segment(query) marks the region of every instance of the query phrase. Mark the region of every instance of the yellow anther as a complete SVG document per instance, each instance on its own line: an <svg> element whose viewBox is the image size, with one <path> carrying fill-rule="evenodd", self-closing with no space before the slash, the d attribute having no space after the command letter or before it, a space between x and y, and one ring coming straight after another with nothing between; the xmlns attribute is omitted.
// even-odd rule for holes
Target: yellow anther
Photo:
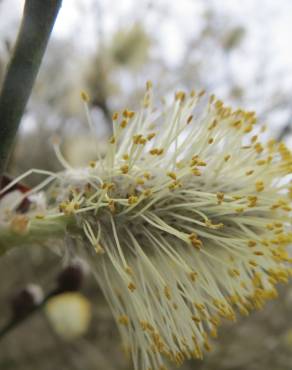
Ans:
<svg viewBox="0 0 292 370"><path fill-rule="evenodd" d="M122 128L126 128L127 124L128 124L128 120L127 119L123 119L120 124L121 129Z"/></svg>
<svg viewBox="0 0 292 370"><path fill-rule="evenodd" d="M126 273L131 276L133 276L133 269L131 267L127 266L125 269Z"/></svg>
<svg viewBox="0 0 292 370"><path fill-rule="evenodd" d="M133 195L132 195L130 196L129 196L128 200L128 204L132 205L137 203L138 201L138 197Z"/></svg>
<svg viewBox="0 0 292 370"><path fill-rule="evenodd" d="M158 149L154 148L155 149L152 149L148 152L152 155L157 155Z"/></svg>
<svg viewBox="0 0 292 370"><path fill-rule="evenodd" d="M139 321L141 326L144 331L154 332L154 328L148 321L144 320L141 320Z"/></svg>
<svg viewBox="0 0 292 370"><path fill-rule="evenodd" d="M147 140L149 141L153 139L156 135L156 133L152 132L154 133L149 133L147 136Z"/></svg>
<svg viewBox="0 0 292 370"><path fill-rule="evenodd" d="M258 256L262 256L265 254L261 251L256 251L252 253L255 255Z"/></svg>
<svg viewBox="0 0 292 370"><path fill-rule="evenodd" d="M218 124L218 120L217 122L216 118L208 128L209 132L210 131L215 128Z"/></svg>
<svg viewBox="0 0 292 370"><path fill-rule="evenodd" d="M101 188L104 190L111 190L115 188L115 184L113 183L106 183L106 182L102 184Z"/></svg>
<svg viewBox="0 0 292 370"><path fill-rule="evenodd" d="M80 205L76 202L73 200L71 201L65 201L59 204L59 210L65 214L67 215L74 214L76 210L80 208Z"/></svg>
<svg viewBox="0 0 292 370"><path fill-rule="evenodd" d="M169 287L167 286L165 286L164 289L164 294L169 301L171 298L171 292Z"/></svg>
<svg viewBox="0 0 292 370"><path fill-rule="evenodd" d="M198 274L199 273L197 273L193 271L189 273L190 280L194 282L195 281L196 281Z"/></svg>
<svg viewBox="0 0 292 370"><path fill-rule="evenodd" d="M85 91L81 91L80 95L82 100L87 103L88 103L90 99L89 96Z"/></svg>
<svg viewBox="0 0 292 370"><path fill-rule="evenodd" d="M270 151L271 151L273 150L276 143L276 140L275 139L271 139L267 142L267 146Z"/></svg>
<svg viewBox="0 0 292 370"><path fill-rule="evenodd" d="M213 349L212 348L208 342L206 340L204 343L204 347L207 352L209 352Z"/></svg>
<svg viewBox="0 0 292 370"><path fill-rule="evenodd" d="M118 323L120 323L122 325L128 326L129 324L129 317L126 315L122 315L118 317Z"/></svg>
<svg viewBox="0 0 292 370"><path fill-rule="evenodd" d="M129 166L128 165L124 165L120 167L120 169L123 174L127 174L129 170Z"/></svg>
<svg viewBox="0 0 292 370"><path fill-rule="evenodd" d="M256 135L255 135L251 138L251 142L254 143L258 140L258 136Z"/></svg>
<svg viewBox="0 0 292 370"><path fill-rule="evenodd" d="M152 179L151 178L151 173L149 172L144 172L143 176L148 180Z"/></svg>
<svg viewBox="0 0 292 370"><path fill-rule="evenodd" d="M134 283L130 282L128 285L128 289L132 292L134 292L136 289L136 285Z"/></svg>
<svg viewBox="0 0 292 370"><path fill-rule="evenodd" d="M234 122L230 125L236 128L240 128L242 124L242 122L243 121L239 120Z"/></svg>
<svg viewBox="0 0 292 370"><path fill-rule="evenodd" d="M228 272L229 276L233 278L241 276L240 275L240 271L237 269L229 269Z"/></svg>
<svg viewBox="0 0 292 370"><path fill-rule="evenodd" d="M265 160L258 160L257 162L256 160L256 165L257 165L261 166L266 164L268 162Z"/></svg>
<svg viewBox="0 0 292 370"><path fill-rule="evenodd" d="M126 110L123 111L123 117L125 118L132 119L130 118L134 117L135 113L134 111L130 111L126 109Z"/></svg>
<svg viewBox="0 0 292 370"><path fill-rule="evenodd" d="M35 217L35 219L44 219L45 217L45 215L43 214L36 214Z"/></svg>
<svg viewBox="0 0 292 370"><path fill-rule="evenodd" d="M180 102L184 101L186 95L185 92L181 91L177 91L179 92L176 92L175 96L175 100L178 101L182 101Z"/></svg>
<svg viewBox="0 0 292 370"><path fill-rule="evenodd" d="M216 194L217 200L219 205L223 202L224 198L224 193L223 192L219 192Z"/></svg>
<svg viewBox="0 0 292 370"><path fill-rule="evenodd" d="M231 157L231 155L229 154L224 157L224 161L227 162Z"/></svg>
<svg viewBox="0 0 292 370"><path fill-rule="evenodd" d="M167 172L167 177L168 175L171 179L176 180L177 178L176 174L173 172Z"/></svg>
<svg viewBox="0 0 292 370"><path fill-rule="evenodd" d="M114 112L112 116L112 120L114 121L118 120L119 116L119 113L118 112Z"/></svg>
<svg viewBox="0 0 292 370"><path fill-rule="evenodd" d="M145 189L143 192L144 197L148 197L152 194L152 190L150 189Z"/></svg>
<svg viewBox="0 0 292 370"><path fill-rule="evenodd" d="M255 185L256 185L256 191L259 192L263 191L265 187L264 184L264 182L259 180L260 181L257 181Z"/></svg>
<svg viewBox="0 0 292 370"><path fill-rule="evenodd" d="M217 338L218 336L218 332L216 328L217 327L212 327L212 329L210 331L210 336L213 338Z"/></svg>
<svg viewBox="0 0 292 370"><path fill-rule="evenodd" d="M196 249L201 250L201 249L203 245L202 241L199 239L198 238L197 234L195 233L193 233L189 235L189 239L191 242L191 243Z"/></svg>
<svg viewBox="0 0 292 370"><path fill-rule="evenodd" d="M196 92L193 88L193 90L191 90L190 95L190 97L194 98L196 96Z"/></svg>
<svg viewBox="0 0 292 370"><path fill-rule="evenodd" d="M196 176L201 176L202 175L201 171L197 168L192 168L191 171L192 174Z"/></svg>
<svg viewBox="0 0 292 370"><path fill-rule="evenodd" d="M114 200L110 200L108 204L108 208L110 209L111 213L114 213L116 209L115 206L115 201Z"/></svg>
<svg viewBox="0 0 292 370"><path fill-rule="evenodd" d="M134 144L138 145L139 144L144 145L146 142L147 141L146 138L145 138L140 134L135 135L133 136L133 140Z"/></svg>
<svg viewBox="0 0 292 370"><path fill-rule="evenodd" d="M135 181L137 185L144 185L145 184L145 180L142 178L138 177L138 179L137 177Z"/></svg>
<svg viewBox="0 0 292 370"><path fill-rule="evenodd" d="M94 246L95 252L98 254L104 254L105 252L104 248L102 247L100 243L96 243Z"/></svg>
<svg viewBox="0 0 292 370"><path fill-rule="evenodd" d="M213 93L209 98L209 103L211 104L215 101L216 97Z"/></svg>
<svg viewBox="0 0 292 370"><path fill-rule="evenodd" d="M218 109L222 109L223 107L223 102L221 100L217 100L215 103L215 107Z"/></svg>
<svg viewBox="0 0 292 370"><path fill-rule="evenodd" d="M257 200L258 200L257 196L249 196L247 197L249 204L248 202L248 207L250 207L251 208L256 206L257 204Z"/></svg>
<svg viewBox="0 0 292 370"><path fill-rule="evenodd" d="M116 140L115 136L111 136L110 140L109 138L109 143L111 144L115 144Z"/></svg>
<svg viewBox="0 0 292 370"><path fill-rule="evenodd" d="M243 196L235 195L231 197L233 198L231 199L238 200L239 200L243 198Z"/></svg>
<svg viewBox="0 0 292 370"><path fill-rule="evenodd" d="M198 238L198 234L194 232L193 232L189 235L189 239L191 239L189 240L196 239Z"/></svg>
<svg viewBox="0 0 292 370"><path fill-rule="evenodd" d="M187 124L190 124L193 118L193 115L190 115L187 119Z"/></svg>
<svg viewBox="0 0 292 370"><path fill-rule="evenodd" d="M194 155L192 158L190 163L191 167L196 166L200 167L204 167L208 164L206 162L200 159L198 155Z"/></svg>
<svg viewBox="0 0 292 370"><path fill-rule="evenodd" d="M146 89L147 91L151 90L153 86L152 81L148 80L146 83Z"/></svg>
<svg viewBox="0 0 292 370"><path fill-rule="evenodd" d="M164 150L163 148L159 149L160 148L154 148L152 149L148 152L152 155L158 155L156 156L163 154Z"/></svg>
<svg viewBox="0 0 292 370"><path fill-rule="evenodd" d="M264 149L261 143L256 143L254 147L256 151L258 154L262 153Z"/></svg>
<svg viewBox="0 0 292 370"><path fill-rule="evenodd" d="M205 95L206 91L204 89L202 90L198 93L198 97L203 97L201 96Z"/></svg>
<svg viewBox="0 0 292 370"><path fill-rule="evenodd" d="M244 128L244 133L248 133L252 131L253 130L253 126L254 125L250 124Z"/></svg>
<svg viewBox="0 0 292 370"><path fill-rule="evenodd" d="M178 189L176 188L181 188L182 186L182 185L181 181L175 180L169 185L168 184L168 188L171 190Z"/></svg>
<svg viewBox="0 0 292 370"><path fill-rule="evenodd" d="M224 224L223 223L213 224L211 220L207 220L206 219L205 224L208 228L216 230L220 229L224 227Z"/></svg>
<svg viewBox="0 0 292 370"><path fill-rule="evenodd" d="M191 317L194 322L197 323L201 323L201 319L198 317L193 315L192 317Z"/></svg>
<svg viewBox="0 0 292 370"><path fill-rule="evenodd" d="M256 267L259 265L253 260L249 260L248 262L252 267Z"/></svg>
<svg viewBox="0 0 292 370"><path fill-rule="evenodd" d="M96 167L96 161L90 161L89 163L89 167L94 168Z"/></svg>

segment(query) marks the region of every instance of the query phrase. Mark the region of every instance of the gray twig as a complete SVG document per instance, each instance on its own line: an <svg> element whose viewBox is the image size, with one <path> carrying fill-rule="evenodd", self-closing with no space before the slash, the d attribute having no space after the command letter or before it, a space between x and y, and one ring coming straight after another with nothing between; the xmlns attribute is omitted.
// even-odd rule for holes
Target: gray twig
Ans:
<svg viewBox="0 0 292 370"><path fill-rule="evenodd" d="M21 316L14 318L14 317L3 326L0 330L0 341L11 331L29 318L35 313L42 309L49 300L51 298L61 293L63 293L58 289L54 289L44 297L44 299L37 305L33 307L25 314Z"/></svg>
<svg viewBox="0 0 292 370"><path fill-rule="evenodd" d="M290 122L288 123L284 126L280 132L277 137L278 141L282 141L290 132L291 130L291 126Z"/></svg>
<svg viewBox="0 0 292 370"><path fill-rule="evenodd" d="M52 30L59 10L63 0L26 0L24 10L22 21L12 57L8 66L0 94L0 175L1 177L7 164L16 133L20 123L44 54Z"/></svg>

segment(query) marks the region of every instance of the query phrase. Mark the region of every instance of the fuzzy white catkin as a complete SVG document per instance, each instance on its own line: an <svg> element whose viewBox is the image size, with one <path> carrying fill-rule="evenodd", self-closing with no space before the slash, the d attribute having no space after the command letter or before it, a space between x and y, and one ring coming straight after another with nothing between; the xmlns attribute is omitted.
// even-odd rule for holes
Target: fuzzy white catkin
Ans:
<svg viewBox="0 0 292 370"><path fill-rule="evenodd" d="M63 219L66 238L77 240L81 245L118 324L125 349L130 353L136 370L165 369L165 358L179 365L187 358L203 358L203 351L210 351L209 335L216 337L218 324L224 319L235 321L237 312L246 315L253 309L262 307L266 300L277 296L275 285L280 282L287 282L291 273L289 257L285 249L291 241L292 155L286 146L273 140L264 143L260 141L262 127L257 125L255 113L227 107L213 95L208 98L203 92L188 94L178 91L172 104L159 110L152 105L152 83L148 83L141 110L136 113L127 109L113 115L113 134L109 141L106 154L96 153L97 159L83 168L75 169L63 158L58 142L54 144L57 156L66 169L62 173L50 174L32 193L44 190L47 200L47 209L40 215L33 211L25 216L29 221L21 224L33 240L31 229L37 229L41 225L54 227ZM82 93L90 128L94 131L87 105L89 97ZM12 211L12 223L16 216Z"/></svg>

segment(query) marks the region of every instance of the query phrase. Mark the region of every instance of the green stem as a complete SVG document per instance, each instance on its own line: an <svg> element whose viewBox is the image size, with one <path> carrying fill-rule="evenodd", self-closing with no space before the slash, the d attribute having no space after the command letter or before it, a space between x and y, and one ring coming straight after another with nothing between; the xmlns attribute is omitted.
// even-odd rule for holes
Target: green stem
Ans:
<svg viewBox="0 0 292 370"><path fill-rule="evenodd" d="M0 256L13 248L20 246L34 245L41 244L48 244L48 241L62 239L65 235L68 228L74 226L75 221L73 217L67 216L59 216L51 220L47 218L41 219L34 219L29 222L26 230L22 233L13 231L9 224L8 226L0 228Z"/></svg>
<svg viewBox="0 0 292 370"><path fill-rule="evenodd" d="M8 161L15 136L21 120L43 57L52 30L59 10L63 0L26 0L24 10L22 22L12 57L8 66L0 94L0 176L2 176Z"/></svg>

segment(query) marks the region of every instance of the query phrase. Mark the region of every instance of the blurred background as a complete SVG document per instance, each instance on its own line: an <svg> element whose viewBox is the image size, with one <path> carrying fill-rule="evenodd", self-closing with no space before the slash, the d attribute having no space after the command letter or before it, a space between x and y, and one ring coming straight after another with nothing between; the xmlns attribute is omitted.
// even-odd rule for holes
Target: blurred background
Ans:
<svg viewBox="0 0 292 370"><path fill-rule="evenodd" d="M157 100L166 97L179 89L191 90L204 88L233 106L257 111L260 124L267 124L267 133L292 146L292 57L291 45L292 25L292 2L288 0L183 0L177 1L159 0L153 1L139 0L63 0L63 4L31 98L19 132L8 172L15 176L30 168L59 169L49 138L56 133L61 137L64 156L76 167L86 163L94 156L94 145L87 129L84 108L80 98L80 90L86 90L91 98L90 107L101 147L111 131L111 116L114 111L126 108L137 109L147 80L152 80ZM92 316L81 334L69 339L56 330L45 311L39 312L0 341L0 369L27 369L130 370L131 366L122 352L119 336L111 315L94 279L89 274L81 294ZM236 325L225 324L219 332L219 339L213 343L214 350L203 361L187 362L182 369L220 370L292 370L292 287L280 287L280 300L268 304L263 312L253 314L248 318L240 318ZM49 290L62 266L62 261L52 251L41 249L31 250L16 250L0 260L0 325L9 319L11 297L28 283L36 283ZM0 82L12 49L20 22L24 0L0 0ZM30 186L40 180L36 175L27 181ZM85 313L80 308L80 317ZM74 321L83 320L75 316Z"/></svg>

